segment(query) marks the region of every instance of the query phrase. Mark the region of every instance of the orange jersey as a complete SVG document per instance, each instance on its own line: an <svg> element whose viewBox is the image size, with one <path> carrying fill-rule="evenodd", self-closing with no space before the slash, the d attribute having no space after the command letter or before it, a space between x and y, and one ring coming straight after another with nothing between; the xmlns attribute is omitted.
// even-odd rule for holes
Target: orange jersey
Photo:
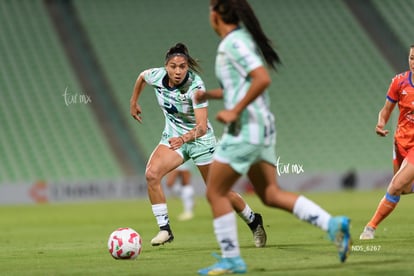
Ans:
<svg viewBox="0 0 414 276"><path fill-rule="evenodd" d="M395 141L398 144L408 151L410 149L414 147L414 85L412 81L412 71L407 71L397 75L393 78L387 93L387 99L394 103L398 103L399 113L398 124L394 135Z"/></svg>

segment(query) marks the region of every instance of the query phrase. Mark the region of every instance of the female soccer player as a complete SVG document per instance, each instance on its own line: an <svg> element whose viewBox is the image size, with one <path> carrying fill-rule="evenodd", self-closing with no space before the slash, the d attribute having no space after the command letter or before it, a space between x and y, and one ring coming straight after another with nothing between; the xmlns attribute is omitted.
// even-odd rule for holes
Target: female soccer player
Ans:
<svg viewBox="0 0 414 276"><path fill-rule="evenodd" d="M385 104L379 113L376 128L376 134L384 138L390 132L384 129L397 103L398 103L399 113L398 124L394 136L394 148L393 161L394 175L388 187L385 195L380 202L373 216L364 229L360 236L360 240L365 240L374 239L376 227L394 210L398 203L402 194L414 193L414 188L413 184L414 178L414 85L414 44L410 46L408 60L409 70L403 73L396 75L392 80L387 93Z"/></svg>
<svg viewBox="0 0 414 276"><path fill-rule="evenodd" d="M186 45L179 43L169 49L165 56L165 67L149 69L140 73L136 81L130 101L130 112L133 118L142 123L141 108L137 101L146 83L154 87L156 97L165 117L165 125L160 142L151 155L147 164L145 174L148 187L148 193L154 215L160 229L159 233L151 240L151 244L155 246L172 241L174 237L171 230L166 201L161 185L161 181L164 176L187 160L192 159L198 168L205 182L215 147L215 138L213 130L207 117L208 101L194 102L194 95L196 91L205 91L205 85L197 73L200 65L189 55ZM264 229L261 215L253 212L238 193L232 192L227 195L233 207L249 226L253 233L255 245L260 248L266 245L266 234Z"/></svg>
<svg viewBox="0 0 414 276"><path fill-rule="evenodd" d="M193 207L194 209L194 188L191 184L191 176L190 161L187 161L169 173L167 175L166 183L167 187L177 194L178 194L182 202L184 209L182 213L178 216L178 220L182 221L191 220L194 216ZM179 183L176 181L179 180Z"/></svg>
<svg viewBox="0 0 414 276"><path fill-rule="evenodd" d="M279 57L272 47L269 40L264 33L253 11L246 0L210 0L210 22L213 29L222 39L218 47L216 59L216 74L222 88L209 91L203 94L197 94L197 100L219 98L223 98L225 109L217 113L216 119L227 125L220 143L217 147L207 181L207 196L214 218L213 225L217 240L222 251L216 263L197 272L202 275L217 275L231 273L245 273L247 269L244 260L240 257L236 220L229 201L226 195L239 177L246 173L264 205L283 209L294 214L300 219L315 225L328 232L330 238L338 247L340 261L345 261L350 248L349 219L345 217L333 217L320 207L305 197L281 190L276 179L276 154L274 149L276 133L274 123L274 117L269 108L269 99L267 88L271 81L267 70L264 66L262 59L273 69L279 61Z"/></svg>

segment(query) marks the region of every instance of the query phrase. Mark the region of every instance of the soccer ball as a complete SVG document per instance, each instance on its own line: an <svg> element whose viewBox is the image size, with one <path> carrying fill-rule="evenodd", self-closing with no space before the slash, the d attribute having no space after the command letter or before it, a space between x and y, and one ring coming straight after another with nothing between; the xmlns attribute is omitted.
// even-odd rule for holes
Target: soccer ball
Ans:
<svg viewBox="0 0 414 276"><path fill-rule="evenodd" d="M140 235L136 231L131 228L125 227L127 228L119 228L110 234L108 241L108 246L109 252L113 258L118 259L129 259L131 260L137 258L141 252L142 246L142 241Z"/></svg>

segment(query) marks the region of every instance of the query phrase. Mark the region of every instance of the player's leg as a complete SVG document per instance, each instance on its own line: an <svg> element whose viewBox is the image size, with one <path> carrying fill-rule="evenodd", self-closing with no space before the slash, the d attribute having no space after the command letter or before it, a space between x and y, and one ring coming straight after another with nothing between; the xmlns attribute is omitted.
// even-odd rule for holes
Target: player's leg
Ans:
<svg viewBox="0 0 414 276"><path fill-rule="evenodd" d="M177 181L177 180L179 176L179 171L177 170L173 170L167 174L166 181L166 185L168 188L172 188Z"/></svg>
<svg viewBox="0 0 414 276"><path fill-rule="evenodd" d="M263 226L263 219L260 213L255 213L247 203L242 197L241 195L233 191L228 192L228 197L231 203L232 207L236 212L246 223L252 232L254 241L256 247L265 247L267 238L265 230ZM204 165L202 166L197 166L206 184L210 165Z"/></svg>
<svg viewBox="0 0 414 276"><path fill-rule="evenodd" d="M162 188L161 181L166 174L177 167L183 162L183 158L176 152L171 150L166 145L159 144L151 155L146 168L145 177L146 177L149 199L152 205L152 210L160 230L156 237L151 240L151 244L155 246L172 241L174 237L171 230L169 222L167 205L165 195Z"/></svg>
<svg viewBox="0 0 414 276"><path fill-rule="evenodd" d="M176 169L168 173L166 177L166 184L167 188L171 191L173 195L178 196L182 195L181 194L181 185L182 184L178 183L179 175L179 171Z"/></svg>
<svg viewBox="0 0 414 276"><path fill-rule="evenodd" d="M191 173L190 171L186 169L187 170L179 170L179 174L181 181L181 190L180 195L183 205L183 209L184 207L183 213L180 214L178 218L179 220L184 221L192 219L194 215L193 211L194 207L194 188L192 184L191 186Z"/></svg>
<svg viewBox="0 0 414 276"><path fill-rule="evenodd" d="M233 191L231 191L228 195L233 208L237 213L245 222L248 226L252 232L253 236L253 240L256 247L265 247L267 239L266 230L265 232L262 215L259 213L255 213L240 194Z"/></svg>
<svg viewBox="0 0 414 276"><path fill-rule="evenodd" d="M304 196L282 190L277 183L276 169L273 164L266 161L261 161L251 166L248 176L255 188L256 193L258 194L264 204L268 206L282 209L292 213L300 219L316 226L327 232L332 240L337 246L340 259L343 263L349 253L350 245L351 241L349 231L349 219L345 217L333 217L326 211L318 205Z"/></svg>
<svg viewBox="0 0 414 276"><path fill-rule="evenodd" d="M242 273L246 272L246 266L243 260L240 256L240 250L238 240L236 217L231 204L228 194L231 190L231 188L240 176L237 172L232 169L230 165L215 161L210 166L207 184L207 190L206 194L214 217L213 224L215 235L221 249L221 256L217 256L218 262L213 265L198 271L200 275L217 275L231 273Z"/></svg>
<svg viewBox="0 0 414 276"><path fill-rule="evenodd" d="M400 171L407 165L407 161L409 161L408 163L414 164L414 152L412 149L409 153L403 148L395 144L394 147L393 164L394 172L394 176L389 185L386 193L379 203L375 212L365 227L363 231L360 236L360 240L367 240L375 238L375 231L379 224L387 217L391 214L397 205L401 196L394 193L398 190L400 190L402 194L413 193L413 186L412 181L404 180L407 176L406 172L401 175L404 177L396 177L397 174L400 174ZM411 171L408 167L408 173ZM405 181L405 184L401 183Z"/></svg>
<svg viewBox="0 0 414 276"><path fill-rule="evenodd" d="M400 199L401 194L412 193L412 189L414 178L414 151L411 151L407 157L402 163L401 167L392 179L388 187L385 195L380 202L373 216L366 226L360 236L360 239L364 240L369 239L373 239L375 236L375 231L379 224L386 218L391 214L396 207Z"/></svg>
<svg viewBox="0 0 414 276"><path fill-rule="evenodd" d="M211 207L214 219L213 224L216 237L221 249L221 256L216 264L199 271L201 275L218 275L228 273L243 273L247 271L246 266L240 255L240 249L238 241L236 220L228 194L240 176L246 174L251 166L260 155L262 146L234 141L232 136L226 136L222 140L219 147L217 147L215 154L215 159L210 168L207 181L207 198Z"/></svg>

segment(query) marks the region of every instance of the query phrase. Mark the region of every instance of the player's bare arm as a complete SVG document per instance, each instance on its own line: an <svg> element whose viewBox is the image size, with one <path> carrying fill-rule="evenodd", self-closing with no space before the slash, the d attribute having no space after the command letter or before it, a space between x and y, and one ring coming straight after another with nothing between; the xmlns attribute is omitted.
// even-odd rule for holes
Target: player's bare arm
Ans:
<svg viewBox="0 0 414 276"><path fill-rule="evenodd" d="M142 119L140 114L142 113L141 107L140 106L137 102L140 95L145 86L146 83L144 79L144 75L145 71L138 76L138 77L134 86L133 92L130 101L130 112L131 116L139 122L142 123Z"/></svg>
<svg viewBox="0 0 414 276"><path fill-rule="evenodd" d="M388 135L389 131L390 130L385 130L384 128L387 123L394 108L396 104L392 102L387 99L383 107L380 111L378 117L378 121L376 127L376 133L380 136L384 137Z"/></svg>
<svg viewBox="0 0 414 276"><path fill-rule="evenodd" d="M200 90L195 92L194 98L197 103L200 103L210 99L222 99L223 97L223 90L220 88L216 88L218 89L214 89L206 91L202 91Z"/></svg>
<svg viewBox="0 0 414 276"><path fill-rule="evenodd" d="M183 144L194 140L206 134L207 130L207 118L208 114L207 107L203 108L194 109L196 121L196 126L192 129L183 135L179 137L173 137L169 139L170 148L174 150L180 148Z"/></svg>

